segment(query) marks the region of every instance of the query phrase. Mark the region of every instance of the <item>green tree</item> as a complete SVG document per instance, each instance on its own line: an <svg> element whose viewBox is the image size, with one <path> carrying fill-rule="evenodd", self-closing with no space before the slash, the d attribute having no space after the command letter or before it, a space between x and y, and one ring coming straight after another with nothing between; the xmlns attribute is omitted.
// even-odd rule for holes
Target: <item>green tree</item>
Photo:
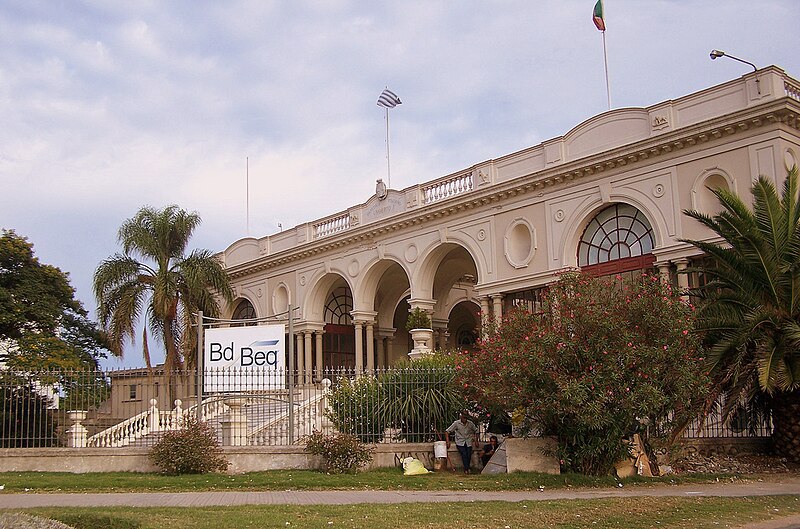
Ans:
<svg viewBox="0 0 800 529"><path fill-rule="evenodd" d="M800 462L800 208L797 167L793 167L785 180L781 196L772 182L762 175L752 186L753 205L752 209L737 195L724 189L712 190L725 210L712 216L695 211L683 212L707 227L722 239L720 243L695 240L685 240L711 257L712 265L701 268L710 281L694 292L699 298L699 327L710 347L709 362L711 376L719 393L724 396L726 416L741 406L755 406L771 413L773 422L773 446L778 452L796 462Z"/></svg>
<svg viewBox="0 0 800 529"><path fill-rule="evenodd" d="M144 361L151 368L151 362L148 344L148 328L165 347L165 368L168 374L173 370L183 368L185 358L190 366L194 363L195 333L191 332L192 315L199 310L212 317L220 315L216 294L229 301L234 297L228 278L220 262L207 250L195 250L185 256L189 239L201 221L199 216L172 205L161 209L144 207L132 218L123 223L118 232L118 239L123 248L123 253L118 253L101 263L94 274L94 288L100 320L108 335L111 352L122 356L124 340L134 340L135 327L144 312L146 320L142 336Z"/></svg>
<svg viewBox="0 0 800 529"><path fill-rule="evenodd" d="M607 474L615 463L626 457L628 450L621 440L640 422L651 425L650 434L663 434L665 442L673 439L676 432L700 411L704 402L706 380L701 373L702 354L699 340L693 333L693 311L657 277L644 274L638 281L624 282L617 278L597 278L569 272L550 286L541 311L533 313L520 310L512 311L496 329L490 327L488 338L479 342L478 351L463 351L457 358L456 369L458 385L475 401L486 407L513 410L513 419L521 430L557 438L559 457L565 470L597 475ZM641 434L647 447L647 429L643 428Z"/></svg>
<svg viewBox="0 0 800 529"><path fill-rule="evenodd" d="M107 356L104 337L95 323L89 320L86 311L78 300L66 274L56 267L40 263L34 254L32 244L11 230L3 230L0 236L0 338L6 350L4 359L10 367L27 370L96 368L98 359Z"/></svg>

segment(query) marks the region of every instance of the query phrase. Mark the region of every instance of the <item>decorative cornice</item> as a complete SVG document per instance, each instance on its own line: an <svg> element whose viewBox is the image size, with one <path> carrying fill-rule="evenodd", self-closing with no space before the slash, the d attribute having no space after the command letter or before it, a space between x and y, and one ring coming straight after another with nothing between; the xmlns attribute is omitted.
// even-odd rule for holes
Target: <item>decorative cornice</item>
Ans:
<svg viewBox="0 0 800 529"><path fill-rule="evenodd" d="M382 235L399 231L433 220L493 204L508 198L533 192L542 194L562 185L618 168L630 166L702 144L712 143L739 133L771 124L781 124L800 130L800 102L785 97L653 137L582 158L550 169L546 169L461 194L385 219L380 222L354 228L317 240L313 240L283 251L233 266L226 271L234 279L373 239Z"/></svg>

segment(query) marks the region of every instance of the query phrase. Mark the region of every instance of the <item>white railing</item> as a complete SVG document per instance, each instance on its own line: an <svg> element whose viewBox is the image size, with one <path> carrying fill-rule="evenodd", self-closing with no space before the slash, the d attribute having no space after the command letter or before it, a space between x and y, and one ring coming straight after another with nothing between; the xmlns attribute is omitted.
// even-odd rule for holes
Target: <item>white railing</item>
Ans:
<svg viewBox="0 0 800 529"><path fill-rule="evenodd" d="M422 186L423 199L425 204L429 204L471 191L474 187L473 173L471 171L466 173L441 180Z"/></svg>
<svg viewBox="0 0 800 529"><path fill-rule="evenodd" d="M324 412L327 406L327 398L329 393L330 381L323 391L305 400L294 409L294 421L295 443L299 441L303 436L311 433L315 430L321 431L325 429ZM289 411L285 411L248 433L248 445L289 444Z"/></svg>
<svg viewBox="0 0 800 529"><path fill-rule="evenodd" d="M789 83L788 81L784 81L785 93L787 96L800 102L800 88L796 85Z"/></svg>
<svg viewBox="0 0 800 529"><path fill-rule="evenodd" d="M322 238L350 228L350 217L349 213L345 213L338 216L326 219L313 225L315 238Z"/></svg>
<svg viewBox="0 0 800 529"><path fill-rule="evenodd" d="M196 404L187 409L182 408L182 401L179 399L175 401L175 408L171 411L159 410L156 399L151 399L148 410L119 423L88 438L86 447L120 447L127 446L152 433L181 429L185 419L196 414ZM227 406L219 398L210 398L202 403L203 419L207 421L220 415L227 410Z"/></svg>

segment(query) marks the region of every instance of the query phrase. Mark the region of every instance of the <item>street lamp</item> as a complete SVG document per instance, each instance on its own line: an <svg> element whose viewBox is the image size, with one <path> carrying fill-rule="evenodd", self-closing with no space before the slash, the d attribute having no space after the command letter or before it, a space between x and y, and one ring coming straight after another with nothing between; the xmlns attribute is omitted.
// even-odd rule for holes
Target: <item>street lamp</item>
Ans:
<svg viewBox="0 0 800 529"><path fill-rule="evenodd" d="M720 57L726 57L748 65L752 67L756 73L758 70L754 64L750 62L734 56L720 50L715 49L710 52L710 57L712 61ZM756 76L755 80L757 88L758 94L760 94L760 89L759 80L757 76Z"/></svg>

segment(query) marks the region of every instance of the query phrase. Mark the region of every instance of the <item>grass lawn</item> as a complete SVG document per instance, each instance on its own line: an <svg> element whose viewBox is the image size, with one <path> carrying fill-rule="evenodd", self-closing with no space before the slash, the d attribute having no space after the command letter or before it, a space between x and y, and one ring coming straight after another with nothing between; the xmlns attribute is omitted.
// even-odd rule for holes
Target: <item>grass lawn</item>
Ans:
<svg viewBox="0 0 800 529"><path fill-rule="evenodd" d="M389 527L396 529L416 529L447 526L472 529L539 528L671 528L686 529L723 528L800 513L800 498L793 496L750 498L616 498L606 499L507 503L503 502L326 506L255 506L188 508L55 508L32 509L25 512L59 520L79 529L137 529L164 528L199 529L284 528L299 529L322 528L360 528Z"/></svg>
<svg viewBox="0 0 800 529"><path fill-rule="evenodd" d="M82 474L26 472L0 473L0 485L5 486L1 493L38 492L121 492L229 490L233 491L304 490L499 490L531 490L543 486L550 488L579 487L613 487L617 483L614 477L592 477L576 474L549 475L534 473L517 473L486 476L477 474L466 476L449 472L438 472L420 476L403 476L401 469L385 468L349 475L327 475L319 472L302 470L261 472L237 475L213 474L172 476L150 473L92 473ZM723 479L738 480L739 476L695 475L669 476L654 478L632 478L624 481L626 486L645 486L658 483L700 483Z"/></svg>

